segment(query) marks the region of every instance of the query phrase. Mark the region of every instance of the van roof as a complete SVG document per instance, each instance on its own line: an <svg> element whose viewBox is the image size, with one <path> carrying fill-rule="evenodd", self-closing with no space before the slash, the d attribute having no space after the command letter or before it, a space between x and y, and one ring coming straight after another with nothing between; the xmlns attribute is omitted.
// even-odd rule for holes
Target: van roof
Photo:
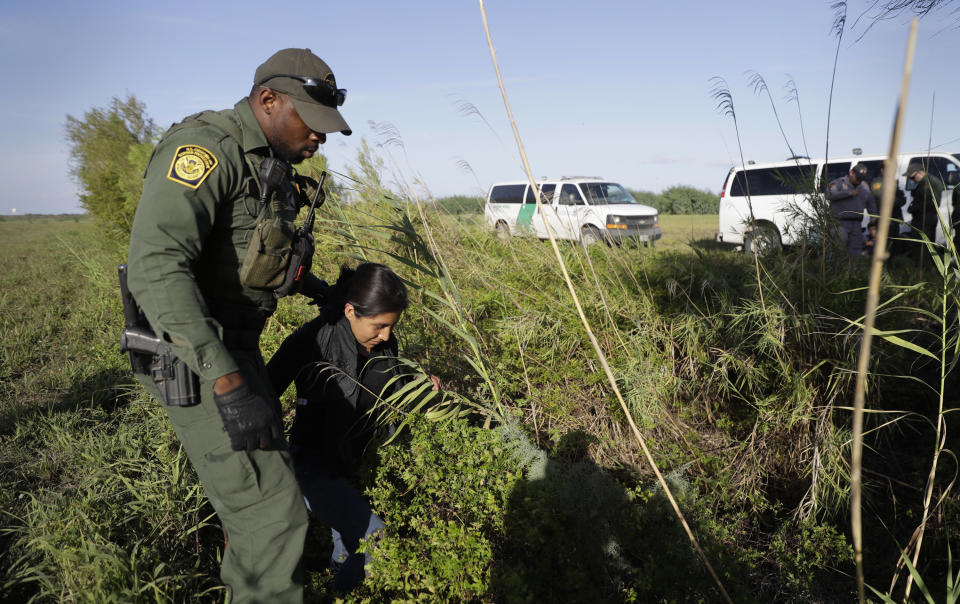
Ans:
<svg viewBox="0 0 960 604"><path fill-rule="evenodd" d="M758 169L798 165L817 165L824 162L824 158L817 158L811 159L800 157L797 158L774 162L756 163L751 163L746 166L738 165L732 166L731 171L735 171L745 169ZM828 163L869 161L886 160L887 155L852 155L850 156L839 156L829 158ZM920 151L922 152L902 153L898 153L898 159L901 160L910 157L926 156L931 157L948 157L956 161L959 159L956 155L944 152L936 152Z"/></svg>
<svg viewBox="0 0 960 604"><path fill-rule="evenodd" d="M535 179L535 183L562 182L616 182L601 177L593 176L563 176L559 178L543 177ZM515 181L508 181L494 182L491 186L509 185L528 184L529 181L525 180L519 180Z"/></svg>

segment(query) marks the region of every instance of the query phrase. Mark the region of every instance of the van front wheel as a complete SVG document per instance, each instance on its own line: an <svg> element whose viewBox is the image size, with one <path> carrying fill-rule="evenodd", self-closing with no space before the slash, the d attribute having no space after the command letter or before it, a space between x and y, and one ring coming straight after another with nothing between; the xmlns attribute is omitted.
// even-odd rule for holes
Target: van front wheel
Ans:
<svg viewBox="0 0 960 604"><path fill-rule="evenodd" d="M495 232L497 237L502 240L508 240L510 237L510 233L508 225L502 221L498 221L495 226Z"/></svg>
<svg viewBox="0 0 960 604"><path fill-rule="evenodd" d="M744 236L743 252L748 253L754 253L762 256L766 256L778 253L782 248L782 243L779 231L776 226L768 225L759 225Z"/></svg>
<svg viewBox="0 0 960 604"><path fill-rule="evenodd" d="M589 225L583 229L581 233L581 242L584 247L588 247L602 240L602 236L598 229Z"/></svg>

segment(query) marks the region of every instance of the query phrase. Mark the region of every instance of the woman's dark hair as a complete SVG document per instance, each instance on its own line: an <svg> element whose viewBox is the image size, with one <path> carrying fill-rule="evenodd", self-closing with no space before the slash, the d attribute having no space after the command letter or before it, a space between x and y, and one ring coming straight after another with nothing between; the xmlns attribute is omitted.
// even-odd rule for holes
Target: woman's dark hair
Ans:
<svg viewBox="0 0 960 604"><path fill-rule="evenodd" d="M386 265L374 263L362 263L353 270L343 266L336 283L333 287L332 303L342 309L344 303L349 303L353 306L358 317L374 316L384 313L401 312L408 307L407 289L401 279Z"/></svg>

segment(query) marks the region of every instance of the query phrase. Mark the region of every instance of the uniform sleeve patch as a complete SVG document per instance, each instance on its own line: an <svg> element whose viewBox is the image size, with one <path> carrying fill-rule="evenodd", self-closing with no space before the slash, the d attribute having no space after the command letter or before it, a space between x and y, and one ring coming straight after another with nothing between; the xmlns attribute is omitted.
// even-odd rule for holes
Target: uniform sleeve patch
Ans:
<svg viewBox="0 0 960 604"><path fill-rule="evenodd" d="M196 190L218 164L218 160L211 152L204 148L196 145L184 145L177 148L170 166L167 178Z"/></svg>

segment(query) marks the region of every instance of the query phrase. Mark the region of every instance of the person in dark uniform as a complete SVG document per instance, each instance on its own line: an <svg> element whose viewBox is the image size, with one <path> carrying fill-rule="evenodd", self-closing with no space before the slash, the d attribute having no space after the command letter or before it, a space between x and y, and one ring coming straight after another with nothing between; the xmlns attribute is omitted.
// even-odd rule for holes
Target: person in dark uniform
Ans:
<svg viewBox="0 0 960 604"><path fill-rule="evenodd" d="M952 195L951 214L953 226L953 237L954 247L958 254L960 254L960 185L956 185L953 190Z"/></svg>
<svg viewBox="0 0 960 604"><path fill-rule="evenodd" d="M287 49L277 52L257 68L250 93L229 110L196 114L171 127L157 145L146 169L144 186L132 227L129 252L129 288L156 334L171 344L174 353L198 376L200 396L199 405L164 407L220 519L227 537L220 575L234 602L302 602L301 556L307 528L307 514L282 431L279 402L271 386L259 348L259 334L278 303L273 286L253 280L243 265L251 246L259 246L266 206L296 215L299 188L291 166L315 154L329 132L351 133L338 109L345 97L328 65L307 49ZM271 157L281 176L269 199L259 170ZM158 400L162 396L148 376L136 376Z"/></svg>
<svg viewBox="0 0 960 604"><path fill-rule="evenodd" d="M350 482L366 449L375 435L376 427L369 414L377 399L399 389L405 383L399 369L397 341L392 329L408 305L406 287L393 271L381 264L363 263L354 270L344 269L319 315L286 338L266 366L273 388L281 394L293 381L296 386L296 414L291 434L291 447L296 475L311 512L322 522L330 526L334 545L330 566L337 570L333 589L340 593L347 592L363 580L369 557L356 552L361 539L370 537L385 526L360 493ZM430 376L435 391L440 387L439 377Z"/></svg>
<svg viewBox="0 0 960 604"><path fill-rule="evenodd" d="M938 210L944 187L939 179L925 170L921 163L910 163L904 175L912 182L913 188L912 201L910 207L911 217L911 226L918 232L922 232L930 242L936 242L936 229L939 222ZM929 257L926 246L922 243L913 244L913 253L919 264L924 265Z"/></svg>
<svg viewBox="0 0 960 604"><path fill-rule="evenodd" d="M864 238L861 225L864 211L873 217L877 216L877 209L875 199L868 186L866 181L868 169L864 164L858 163L850 169L848 174L829 183L827 191L827 198L831 203L831 213L837 222L839 235L844 244L849 257L853 259L860 256L864 246ZM872 217L871 222L876 220Z"/></svg>
<svg viewBox="0 0 960 604"><path fill-rule="evenodd" d="M888 239L888 251L893 255L903 253L902 244L898 237L909 228L905 223L903 211L906 201L905 194L894 179L894 197L891 215L892 223L890 229L890 239ZM879 210L884 190L883 180L885 168L884 163L880 164L880 173L870 181L870 189L875 199L876 206ZM872 254L871 240L875 240L876 224L871 224L867 231L872 234L868 239L867 244Z"/></svg>

